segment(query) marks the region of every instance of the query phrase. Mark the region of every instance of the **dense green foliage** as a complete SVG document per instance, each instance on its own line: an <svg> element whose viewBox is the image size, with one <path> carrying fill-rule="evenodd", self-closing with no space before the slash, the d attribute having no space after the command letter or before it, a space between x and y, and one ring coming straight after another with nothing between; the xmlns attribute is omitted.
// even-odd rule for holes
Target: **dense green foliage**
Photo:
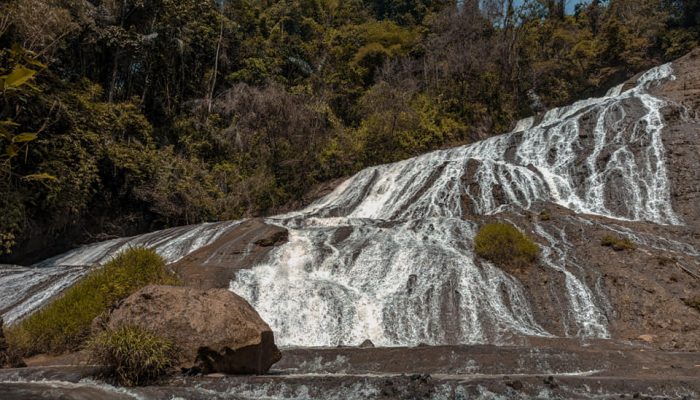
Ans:
<svg viewBox="0 0 700 400"><path fill-rule="evenodd" d="M0 80L18 70L24 84L2 89L0 125L8 133L0 139L0 251L13 248L15 260L44 256L82 242L174 225L271 213L301 196L317 183L351 174L364 166L400 159L438 148L472 141L508 130L516 119L602 91L644 69L679 56L697 44L700 6L696 0L593 0L578 7L574 15L564 15L559 1L529 0L517 8L510 0L467 1L431 0L59 0L10 0L0 4Z"/></svg>
<svg viewBox="0 0 700 400"><path fill-rule="evenodd" d="M124 327L114 331L108 330L101 333L89 340L87 347L93 362L106 367L105 377L115 380L117 384L125 386L138 386L150 383L169 372L178 363L178 352L176 347L170 340L136 327Z"/></svg>
<svg viewBox="0 0 700 400"><path fill-rule="evenodd" d="M523 268L528 266L537 260L540 250L539 246L521 232L513 225L505 223L490 223L480 227L474 239L474 248L477 255L501 267L510 268Z"/></svg>
<svg viewBox="0 0 700 400"><path fill-rule="evenodd" d="M122 252L104 266L92 272L69 289L53 302L9 329L7 335L11 346L27 355L42 353L60 354L64 352L77 350L89 336L93 320L108 309L115 302L125 298L144 286L151 284L176 284L178 279L166 270L164 260L153 251L141 248L134 248Z"/></svg>
<svg viewBox="0 0 700 400"><path fill-rule="evenodd" d="M636 246L633 242L626 238L621 238L611 235L605 235L601 240L601 246L609 247L616 251L635 250Z"/></svg>

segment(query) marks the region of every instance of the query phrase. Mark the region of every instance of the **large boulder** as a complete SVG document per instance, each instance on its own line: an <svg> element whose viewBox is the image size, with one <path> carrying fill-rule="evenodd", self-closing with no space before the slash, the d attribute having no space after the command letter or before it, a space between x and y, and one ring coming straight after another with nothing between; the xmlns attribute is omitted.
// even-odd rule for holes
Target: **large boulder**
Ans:
<svg viewBox="0 0 700 400"><path fill-rule="evenodd" d="M183 366L195 365L206 373L218 372L230 374L262 374L268 371L272 365L281 359L281 354L274 342L274 336L269 326L250 305L247 301L229 290L223 289L202 290L188 287L180 287L151 285L143 288L126 299L111 312L106 325L110 330L126 326L134 326L149 330L171 340L178 346L182 353Z"/></svg>

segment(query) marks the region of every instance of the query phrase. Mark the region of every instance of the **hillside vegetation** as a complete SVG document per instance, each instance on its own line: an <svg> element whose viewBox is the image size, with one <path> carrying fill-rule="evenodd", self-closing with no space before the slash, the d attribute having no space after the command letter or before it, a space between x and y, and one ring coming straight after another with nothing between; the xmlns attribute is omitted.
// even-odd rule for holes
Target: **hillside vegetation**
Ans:
<svg viewBox="0 0 700 400"><path fill-rule="evenodd" d="M0 4L0 249L5 261L29 262L79 243L175 225L271 213L298 199L315 184L348 175L368 165L393 161L434 149L473 141L510 129L516 119L598 93L640 71L679 56L698 44L700 2L693 0L616 0L583 2L572 15L565 15L561 1L528 0L516 8L510 0L467 1L425 0L12 0Z"/></svg>

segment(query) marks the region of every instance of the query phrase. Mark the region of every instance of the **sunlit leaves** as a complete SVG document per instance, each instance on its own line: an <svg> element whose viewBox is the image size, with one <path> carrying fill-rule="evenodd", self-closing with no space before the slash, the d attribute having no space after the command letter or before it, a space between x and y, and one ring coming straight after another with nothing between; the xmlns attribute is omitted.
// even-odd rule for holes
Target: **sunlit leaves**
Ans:
<svg viewBox="0 0 700 400"><path fill-rule="evenodd" d="M23 179L26 181L57 181L56 177L50 174L46 173L35 173L37 174L32 174L24 176Z"/></svg>
<svg viewBox="0 0 700 400"><path fill-rule="evenodd" d="M37 72L22 65L17 65L14 69L9 75L0 76L0 89L4 90L10 88L18 88L23 85L27 83L35 76Z"/></svg>
<svg viewBox="0 0 700 400"><path fill-rule="evenodd" d="M12 158L18 155L19 149L15 144L10 144L5 147L5 151L1 156L8 158Z"/></svg>
<svg viewBox="0 0 700 400"><path fill-rule="evenodd" d="M16 135L12 138L12 142L15 143L24 143L32 141L37 139L38 135L36 133L32 133L26 132L28 133L23 133Z"/></svg>

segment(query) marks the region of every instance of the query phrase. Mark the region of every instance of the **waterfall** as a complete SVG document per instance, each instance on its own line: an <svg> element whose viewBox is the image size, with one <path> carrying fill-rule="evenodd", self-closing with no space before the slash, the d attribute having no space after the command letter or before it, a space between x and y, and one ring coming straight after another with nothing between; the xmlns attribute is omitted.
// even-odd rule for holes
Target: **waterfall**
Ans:
<svg viewBox="0 0 700 400"><path fill-rule="evenodd" d="M621 84L602 97L584 100L519 122L512 132L460 147L432 152L412 159L368 168L343 182L333 192L304 209L270 218L266 221L289 229L289 242L273 250L266 261L250 269L239 272L230 289L247 299L272 327L280 344L290 346L322 346L355 345L367 339L384 346L430 344L479 343L507 343L521 335L552 336L536 319L522 282L498 267L475 256L472 248L478 217L506 211L520 212L549 201L583 214L594 214L621 220L647 221L659 224L682 224L681 218L672 210L662 137L664 125L661 110L667 102L651 95L648 89L663 80L674 78L669 64L648 71L627 91ZM573 250L563 231L536 225L530 233L542 247L541 265L562 274L565 285L565 336L609 338L606 315L600 293L587 287L585 268L570 258ZM172 262L213 241L241 221L179 228L91 245L40 263L48 275L51 267L102 264L121 249L136 245L150 246ZM0 296L10 290L0 283ZM25 304L20 314L29 312Z"/></svg>
<svg viewBox="0 0 700 400"><path fill-rule="evenodd" d="M336 190L305 209L268 220L291 229L290 242L275 251L268 262L240 273L230 288L247 299L273 327L282 345L349 346L370 339L378 345L401 345L459 343L504 343L513 335L551 335L536 322L523 288L517 280L490 263L478 261L471 249L476 226L468 216L494 214L506 210L528 209L538 202L553 202L580 213L595 214L626 220L645 220L661 224L680 224L680 218L673 212L661 138L663 126L660 110L666 103L648 94L647 88L663 79L673 79L669 64L644 73L632 89L613 88L602 98L582 100L568 107L550 110L538 122L533 118L521 121L511 133L461 147L433 152L409 160L365 169L343 183ZM569 245L563 231L552 233L537 225L534 233L542 239L542 264L563 274L568 298L567 312L575 325L564 328L568 336L608 338L607 319L593 293L571 268L578 267L568 258Z"/></svg>
<svg viewBox="0 0 700 400"><path fill-rule="evenodd" d="M388 224L381 221L350 218L333 218L333 221L316 221L310 225L292 229L289 243L278 249L267 263L240 273L230 288L249 301L275 330L277 340L283 345L309 345L320 346L357 345L367 338L379 345L503 342L510 335L548 335L535 321L521 286L517 280L492 265L477 263L470 247L469 238L473 237L476 226L470 222L455 218L435 218L417 219Z"/></svg>
<svg viewBox="0 0 700 400"><path fill-rule="evenodd" d="M397 163L368 168L355 175L329 195L307 208L289 216L340 216L392 220L400 220L431 217L458 217L468 210L462 210L462 196L466 195L474 207L469 213L492 214L514 206L527 209L536 201L551 201L577 212L630 220L644 220L661 224L681 224L672 209L662 140L663 121L660 110L667 102L647 94L647 88L662 79L673 79L671 67L667 63L644 74L633 88L621 93L621 86L612 90L604 97L579 101L570 106L552 109L546 113L537 125L532 118L519 122L513 132L457 148L433 152ZM460 182L465 175L471 175L479 184L477 190L470 190ZM495 187L503 190L505 199L497 199L494 195ZM641 115L628 115L628 109ZM476 171L470 171L469 165L476 165Z"/></svg>

